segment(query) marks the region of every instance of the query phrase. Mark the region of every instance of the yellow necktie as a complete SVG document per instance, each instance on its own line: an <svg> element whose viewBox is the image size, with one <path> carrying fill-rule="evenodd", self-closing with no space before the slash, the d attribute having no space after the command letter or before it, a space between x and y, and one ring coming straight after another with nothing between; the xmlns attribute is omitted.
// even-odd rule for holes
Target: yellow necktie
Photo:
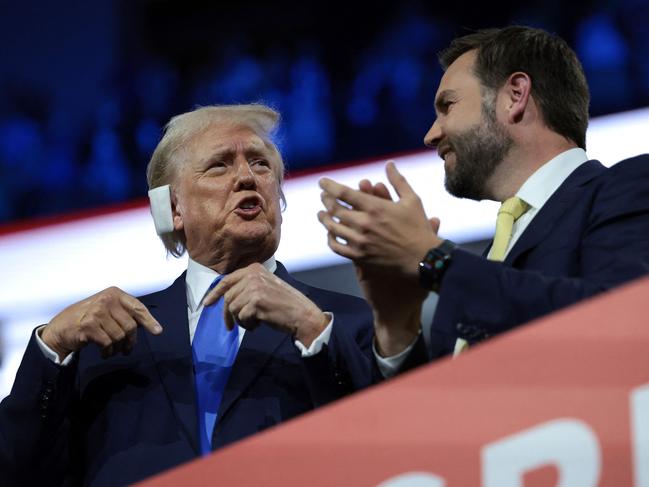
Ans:
<svg viewBox="0 0 649 487"><path fill-rule="evenodd" d="M515 196L508 199L502 203L498 213L496 224L496 230L492 246L488 255L488 260L499 261L503 261L511 238L514 222L529 209L529 205L525 201Z"/></svg>
<svg viewBox="0 0 649 487"><path fill-rule="evenodd" d="M499 261L503 261L512 235L513 223L528 210L530 206L525 201L515 196L502 203L498 213L496 224L496 230L492 246L488 255L488 260ZM469 346L468 342L461 338L457 338L453 355L454 357L468 350Z"/></svg>

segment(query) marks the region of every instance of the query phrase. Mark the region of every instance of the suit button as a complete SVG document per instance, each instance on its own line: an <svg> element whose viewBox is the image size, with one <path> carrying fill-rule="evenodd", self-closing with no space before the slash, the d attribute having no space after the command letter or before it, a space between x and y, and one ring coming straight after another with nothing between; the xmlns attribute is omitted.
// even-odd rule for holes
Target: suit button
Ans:
<svg viewBox="0 0 649 487"><path fill-rule="evenodd" d="M456 331L463 337L464 337L471 332L472 327L463 323L457 323L456 327Z"/></svg>
<svg viewBox="0 0 649 487"><path fill-rule="evenodd" d="M472 332L472 338L477 341L485 340L486 336L486 330L480 327L475 326Z"/></svg>

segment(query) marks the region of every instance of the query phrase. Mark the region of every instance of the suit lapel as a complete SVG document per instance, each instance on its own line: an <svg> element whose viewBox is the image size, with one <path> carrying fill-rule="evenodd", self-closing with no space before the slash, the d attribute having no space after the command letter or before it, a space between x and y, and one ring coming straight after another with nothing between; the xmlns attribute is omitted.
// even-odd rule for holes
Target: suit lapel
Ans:
<svg viewBox="0 0 649 487"><path fill-rule="evenodd" d="M185 272L167 289L140 299L164 328L164 332L158 336L143 334L149 346L164 389L173 408L180 430L188 440L195 452L199 456L197 414L192 352L189 337L189 328L187 311ZM262 371L275 352L290 336L263 323L255 330L245 334L227 383L219 410L219 421L227 414L236 401ZM304 293L304 286L292 279L282 264L278 262L275 274Z"/></svg>
<svg viewBox="0 0 649 487"><path fill-rule="evenodd" d="M218 421L221 421L242 394L262 371L274 352L285 340L289 339L289 335L277 331L262 323L255 331L246 331L225 389L219 409Z"/></svg>
<svg viewBox="0 0 649 487"><path fill-rule="evenodd" d="M236 401L262 371L275 352L286 340L290 340L290 336L285 333L276 330L264 323L253 331L246 331L224 392L218 415L218 422L226 415ZM294 281L290 276L282 264L278 262L275 275L292 285Z"/></svg>
<svg viewBox="0 0 649 487"><path fill-rule="evenodd" d="M569 176L544 205L528 226L514 245L504 261L507 265L512 265L518 257L528 250L538 245L553 229L556 223L580 195L582 186L606 169L602 164L593 160L586 162L580 166Z"/></svg>
<svg viewBox="0 0 649 487"><path fill-rule="evenodd" d="M185 278L185 272L168 289L143 298L142 301L164 328L163 333L158 336L144 334L152 353L156 367L164 389L172 406L180 430L185 436L197 454L199 454L198 439L198 429L192 353L189 337L189 332Z"/></svg>

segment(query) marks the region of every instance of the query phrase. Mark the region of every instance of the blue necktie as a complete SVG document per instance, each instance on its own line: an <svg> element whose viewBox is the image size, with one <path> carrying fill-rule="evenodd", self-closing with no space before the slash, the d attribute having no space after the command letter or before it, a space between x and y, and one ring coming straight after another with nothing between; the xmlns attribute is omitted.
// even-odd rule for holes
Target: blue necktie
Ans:
<svg viewBox="0 0 649 487"><path fill-rule="evenodd" d="M232 331L227 331L223 319L223 297L218 302L204 308L200 316L192 345L197 401L197 408L199 427L199 434L201 454L205 455L211 452L211 438L217 418L217 413L230 372L238 350L238 329L236 325ZM210 286L210 290L217 284L222 276L218 276Z"/></svg>

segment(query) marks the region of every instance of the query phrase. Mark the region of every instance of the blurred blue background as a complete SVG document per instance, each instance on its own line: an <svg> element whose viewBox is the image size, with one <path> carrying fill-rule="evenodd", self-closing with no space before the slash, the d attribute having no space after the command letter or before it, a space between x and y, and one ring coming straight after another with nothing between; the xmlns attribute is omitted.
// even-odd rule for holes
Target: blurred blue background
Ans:
<svg viewBox="0 0 649 487"><path fill-rule="evenodd" d="M433 119L433 98L441 72L435 56L454 37L472 29L518 23L542 27L561 35L576 49L584 65L592 92L591 116L649 106L649 0L586 1L564 2L553 0L526 4L510 1L474 2L329 2L304 0L300 2L174 2L146 0L42 1L0 1L0 223L52 215L131 200L146 195L145 165L161 134L161 128L172 115L206 104L263 101L280 110L284 118L279 140L290 173L341 162L422 148L422 137Z"/></svg>

